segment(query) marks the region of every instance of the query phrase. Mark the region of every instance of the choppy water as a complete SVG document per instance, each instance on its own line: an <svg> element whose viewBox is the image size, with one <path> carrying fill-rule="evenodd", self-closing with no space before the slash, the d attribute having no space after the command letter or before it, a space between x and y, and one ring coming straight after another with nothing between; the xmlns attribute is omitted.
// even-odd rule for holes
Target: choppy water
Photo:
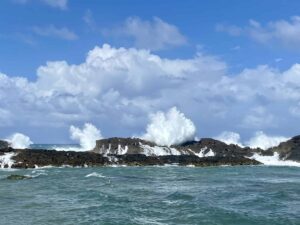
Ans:
<svg viewBox="0 0 300 225"><path fill-rule="evenodd" d="M219 167L195 168L168 166L166 167L118 167L88 168L56 168L25 170L0 170L0 224L19 224L23 225L36 224L134 224L252 224L260 225L273 224L300 224L300 168L292 167L269 167L261 166ZM31 175L32 179L15 181L5 179L10 174L18 174Z"/></svg>

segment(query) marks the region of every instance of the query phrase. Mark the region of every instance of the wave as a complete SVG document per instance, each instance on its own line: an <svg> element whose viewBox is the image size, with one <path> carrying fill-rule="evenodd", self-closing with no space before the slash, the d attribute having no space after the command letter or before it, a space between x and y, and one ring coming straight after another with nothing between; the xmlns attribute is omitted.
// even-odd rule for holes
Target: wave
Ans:
<svg viewBox="0 0 300 225"><path fill-rule="evenodd" d="M16 155L15 153L5 153L5 154L0 156L0 168L9 168L9 170L14 163L14 160L12 160L12 157Z"/></svg>
<svg viewBox="0 0 300 225"><path fill-rule="evenodd" d="M105 178L107 177L103 175L100 173L94 172L89 174L88 174L84 177L96 177L101 178Z"/></svg>
<svg viewBox="0 0 300 225"><path fill-rule="evenodd" d="M264 156L260 155L257 153L253 154L253 156L248 158L253 159L254 159L263 164L267 166L289 166L300 167L300 163L295 161L289 160L281 160L278 153L276 152L274 152L273 156Z"/></svg>

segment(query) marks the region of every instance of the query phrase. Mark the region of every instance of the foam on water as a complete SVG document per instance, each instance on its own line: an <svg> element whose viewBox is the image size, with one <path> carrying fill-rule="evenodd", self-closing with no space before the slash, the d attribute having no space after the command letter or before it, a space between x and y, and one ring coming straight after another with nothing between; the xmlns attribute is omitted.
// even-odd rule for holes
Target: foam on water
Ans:
<svg viewBox="0 0 300 225"><path fill-rule="evenodd" d="M105 178L107 177L103 175L100 173L94 172L89 174L88 174L84 177L96 177L101 178Z"/></svg>
<svg viewBox="0 0 300 225"><path fill-rule="evenodd" d="M169 147L154 146L152 147L148 145L142 145L142 144L140 145L143 149L142 155L143 154L147 156L156 156L173 155L181 155L181 154L177 149Z"/></svg>
<svg viewBox="0 0 300 225"><path fill-rule="evenodd" d="M199 153L195 153L195 155L201 158L206 157L211 157L215 156L215 153L211 150L213 149L209 149L209 150L206 154L205 152L207 149L207 147L205 147L201 149Z"/></svg>
<svg viewBox="0 0 300 225"><path fill-rule="evenodd" d="M300 163L298 162L293 161L289 160L281 160L278 153L276 151L273 156L264 156L260 155L257 153L253 154L253 156L248 158L253 159L254 159L260 162L265 165L270 166L291 166L300 167Z"/></svg>
<svg viewBox="0 0 300 225"><path fill-rule="evenodd" d="M7 167L8 168L12 168L10 167L14 164L14 160L12 160L12 157L16 155L15 153L5 153L5 154L0 156L0 167L3 168Z"/></svg>

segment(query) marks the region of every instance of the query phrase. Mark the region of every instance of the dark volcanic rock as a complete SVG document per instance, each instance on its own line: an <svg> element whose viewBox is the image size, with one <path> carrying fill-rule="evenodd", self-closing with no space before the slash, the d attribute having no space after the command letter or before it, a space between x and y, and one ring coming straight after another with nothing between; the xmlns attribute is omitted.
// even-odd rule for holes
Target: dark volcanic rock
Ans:
<svg viewBox="0 0 300 225"><path fill-rule="evenodd" d="M113 137L115 138L111 138L99 140L96 141L96 146L93 151L94 152L102 154L122 154L126 151L126 154L140 154L142 150L142 149L140 145L147 145L152 147L156 145L155 144L138 138L123 138Z"/></svg>
<svg viewBox="0 0 300 225"><path fill-rule="evenodd" d="M13 174L6 177L8 178L6 179L11 180L18 180L31 179L32 177L24 175L21 175Z"/></svg>
<svg viewBox="0 0 300 225"><path fill-rule="evenodd" d="M181 145L171 146L177 149L182 150L187 150L185 151L191 150L196 153L198 153L202 150L204 154L208 152L211 149L217 157L238 157L251 156L253 153L253 149L247 148L243 148L237 145L230 144L230 145L226 144L223 142L214 139L208 138L204 138L199 141L195 141L189 142L186 143ZM260 151L259 149L256 151Z"/></svg>
<svg viewBox="0 0 300 225"><path fill-rule="evenodd" d="M7 149L9 147L9 143L6 141L0 140L0 149Z"/></svg>
<svg viewBox="0 0 300 225"><path fill-rule="evenodd" d="M277 147L274 147L267 150L270 152L278 152L280 156L281 159L287 160L300 161L300 136L296 136L291 139L285 142L280 143Z"/></svg>
<svg viewBox="0 0 300 225"><path fill-rule="evenodd" d="M68 165L73 167L80 166L80 167L87 166L101 166L110 163L108 158L102 156L102 155L91 152L80 152L66 151L44 150L35 150L27 149L25 150L16 150L17 155L11 158L15 161L15 164L11 167L16 168L34 168L37 166L41 167L42 166L50 166L48 165L57 166L61 166Z"/></svg>

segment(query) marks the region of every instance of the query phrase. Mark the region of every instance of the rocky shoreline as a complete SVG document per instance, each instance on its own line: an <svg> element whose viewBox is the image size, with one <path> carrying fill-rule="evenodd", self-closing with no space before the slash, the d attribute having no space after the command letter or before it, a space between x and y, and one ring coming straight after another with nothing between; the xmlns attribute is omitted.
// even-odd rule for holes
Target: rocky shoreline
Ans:
<svg viewBox="0 0 300 225"><path fill-rule="evenodd" d="M213 139L207 138L178 145L170 146L158 146L153 143L143 140L135 138L113 138L98 140L96 146L93 150L84 152L66 151L62 151L39 149L14 149L10 147L8 143L4 141L0 141L0 164L2 168L34 168L48 166L55 166L88 167L118 165L139 166L147 166L171 164L175 164L183 166L196 166L245 165L257 165L261 163L251 157L255 154L263 156L271 156L275 153L279 154L281 160L291 160L300 162L300 135L286 141L277 146L266 150L259 149L243 148L237 145L230 144L230 145L224 143Z"/></svg>

